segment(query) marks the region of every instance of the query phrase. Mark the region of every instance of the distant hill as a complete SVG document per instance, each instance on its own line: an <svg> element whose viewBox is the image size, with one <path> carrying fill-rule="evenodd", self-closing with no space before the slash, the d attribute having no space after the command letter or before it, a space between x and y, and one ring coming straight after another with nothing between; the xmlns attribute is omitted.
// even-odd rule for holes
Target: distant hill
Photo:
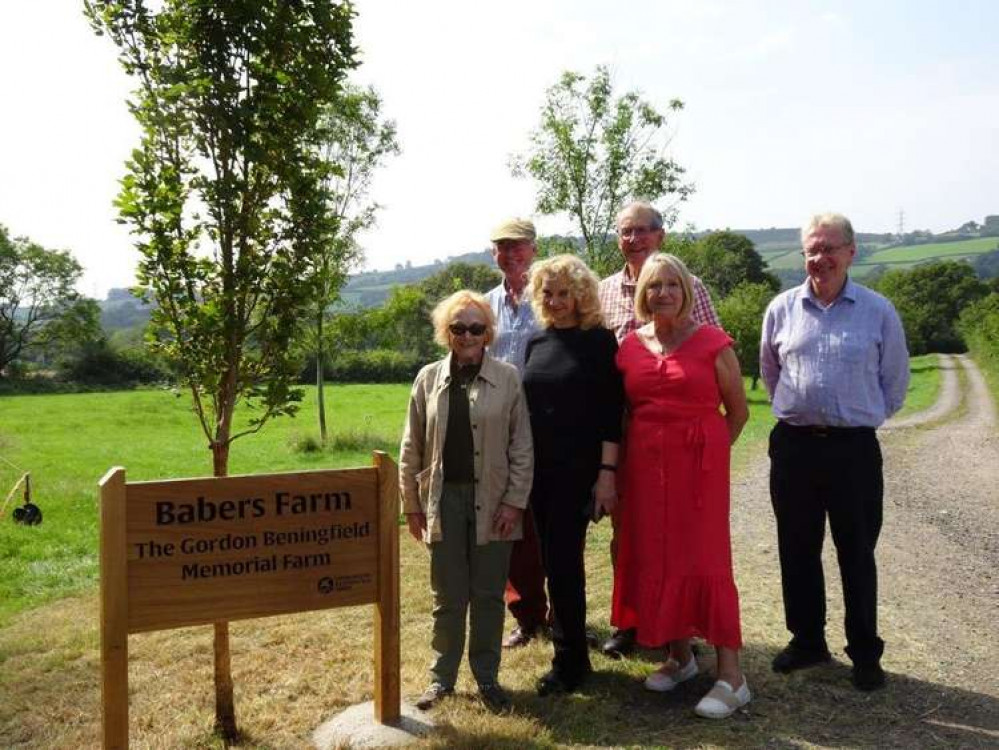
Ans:
<svg viewBox="0 0 999 750"><path fill-rule="evenodd" d="M377 307L383 303L394 286L415 283L435 273L451 262L481 263L492 265L492 255L488 249L449 257L445 260L438 260L432 264L415 266L410 263L400 264L393 270L363 272L350 276L341 291L340 308ZM127 288L111 288L105 300L99 302L101 309L101 322L106 331L112 331L146 326L150 317L152 306L136 298Z"/></svg>
<svg viewBox="0 0 999 750"><path fill-rule="evenodd" d="M110 331L138 328L143 328L149 321L152 309L152 305L144 303L133 295L129 289L119 288L114 288L109 290L107 298L99 303L101 310L101 324L106 331Z"/></svg>
<svg viewBox="0 0 999 750"><path fill-rule="evenodd" d="M888 268L905 267L940 259L962 259L973 261L980 256L999 249L999 236L990 236L992 229L999 233L999 216L994 216L982 226L981 236L960 230L934 235L928 232L915 232L908 234L901 240L889 233L858 233L858 255L853 272L856 277L861 278ZM341 309L377 307L385 301L394 286L411 284L422 280L455 261L493 265L491 250L485 249L438 260L431 264L415 266L410 262L400 263L392 270L369 271L351 275L341 291L341 299L338 305ZM804 275L800 253L800 228L729 229L751 240L771 270L780 277L785 287L800 282ZM102 325L109 331L142 327L148 322L152 308L134 297L127 289L111 289L106 300L100 303ZM692 234L695 239L717 230L705 230Z"/></svg>
<svg viewBox="0 0 999 750"><path fill-rule="evenodd" d="M398 264L394 270L364 272L350 276L347 283L341 290L341 306L366 308L379 306L383 303L394 286L415 283L435 273L451 262L480 263L491 265L493 261L490 249L448 257L446 260L439 260L430 265L414 266L410 263Z"/></svg>

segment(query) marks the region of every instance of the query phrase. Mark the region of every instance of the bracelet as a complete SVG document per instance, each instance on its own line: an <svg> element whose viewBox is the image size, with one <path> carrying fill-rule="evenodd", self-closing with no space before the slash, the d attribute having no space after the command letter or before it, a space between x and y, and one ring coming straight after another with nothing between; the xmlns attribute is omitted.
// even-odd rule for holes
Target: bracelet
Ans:
<svg viewBox="0 0 999 750"><path fill-rule="evenodd" d="M618 466L604 463L599 464L599 470L604 470L612 472L616 472L617 467Z"/></svg>

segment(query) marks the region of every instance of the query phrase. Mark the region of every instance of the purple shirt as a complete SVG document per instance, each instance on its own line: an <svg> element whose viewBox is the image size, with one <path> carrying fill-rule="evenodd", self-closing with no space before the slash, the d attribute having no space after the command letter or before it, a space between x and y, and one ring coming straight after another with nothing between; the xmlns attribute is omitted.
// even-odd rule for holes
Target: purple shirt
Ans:
<svg viewBox="0 0 999 750"><path fill-rule="evenodd" d="M795 425L819 425L845 427L877 427L903 405L909 378L909 365L904 333L898 314L886 298L848 279L840 295L826 308L813 294L808 279L802 285L783 292L771 301L764 316L760 353L761 374L771 399L773 411L777 418Z"/></svg>
<svg viewBox="0 0 999 750"><path fill-rule="evenodd" d="M515 307L503 281L486 295L496 319L495 336L489 347L489 353L494 357L515 366L522 376L524 370L526 349L529 341L539 328L535 320L530 302L529 289L525 289L518 304Z"/></svg>

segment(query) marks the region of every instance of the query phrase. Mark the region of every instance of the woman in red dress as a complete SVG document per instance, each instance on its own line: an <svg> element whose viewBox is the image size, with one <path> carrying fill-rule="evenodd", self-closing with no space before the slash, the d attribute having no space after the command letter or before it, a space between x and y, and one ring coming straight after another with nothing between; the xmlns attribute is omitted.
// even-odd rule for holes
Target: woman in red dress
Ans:
<svg viewBox="0 0 999 750"><path fill-rule="evenodd" d="M693 297L689 272L677 257L660 253L644 263L635 294L636 316L647 323L622 341L617 357L628 404L624 470L620 479L618 520L620 544L615 570L612 622L617 628L637 628L637 641L650 648L668 642L667 661L644 682L648 689L665 693L700 671L689 638L702 637L717 648L717 683L695 708L699 716L723 719L748 702L751 696L738 659L741 640L738 595L732 572L729 521L729 451L748 418L744 386L731 339L719 328L697 324L689 315Z"/></svg>

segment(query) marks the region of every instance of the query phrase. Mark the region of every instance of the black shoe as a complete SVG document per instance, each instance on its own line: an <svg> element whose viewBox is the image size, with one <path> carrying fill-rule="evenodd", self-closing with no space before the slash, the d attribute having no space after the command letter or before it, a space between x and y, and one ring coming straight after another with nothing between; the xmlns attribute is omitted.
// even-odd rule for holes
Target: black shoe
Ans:
<svg viewBox="0 0 999 750"><path fill-rule="evenodd" d="M507 693L501 686L496 683L485 683L479 685L479 694L482 701L488 709L494 713L503 713L509 711L512 705L511 701Z"/></svg>
<svg viewBox="0 0 999 750"><path fill-rule="evenodd" d="M592 650L598 650L601 646L598 634L595 631L587 629L586 632L586 640L588 648Z"/></svg>
<svg viewBox="0 0 999 750"><path fill-rule="evenodd" d="M584 681L592 674L592 669L588 663L575 676L571 676L553 668L539 679L537 686L538 695L542 697L549 695L572 693L581 686Z"/></svg>
<svg viewBox="0 0 999 750"><path fill-rule="evenodd" d="M774 672L783 673L790 673L794 671L830 661L831 655L827 649L815 650L803 649L790 643L772 660L772 668Z"/></svg>
<svg viewBox="0 0 999 750"><path fill-rule="evenodd" d="M854 664L851 674L851 678L854 685L858 690L865 691L871 691L884 687L886 676L878 661L869 663Z"/></svg>
<svg viewBox="0 0 999 750"><path fill-rule="evenodd" d="M542 697L550 695L569 693L570 689L555 670L551 670L541 677L537 684L537 694Z"/></svg>
<svg viewBox="0 0 999 750"><path fill-rule="evenodd" d="M636 641L636 629L630 629L616 630L611 636L603 645L601 649L603 654L611 658L618 659L625 655L631 653L634 649Z"/></svg>
<svg viewBox="0 0 999 750"><path fill-rule="evenodd" d="M438 703L444 698L453 694L453 689L447 688L443 685L435 682L428 686L422 695L416 700L415 705L419 710L428 710Z"/></svg>

